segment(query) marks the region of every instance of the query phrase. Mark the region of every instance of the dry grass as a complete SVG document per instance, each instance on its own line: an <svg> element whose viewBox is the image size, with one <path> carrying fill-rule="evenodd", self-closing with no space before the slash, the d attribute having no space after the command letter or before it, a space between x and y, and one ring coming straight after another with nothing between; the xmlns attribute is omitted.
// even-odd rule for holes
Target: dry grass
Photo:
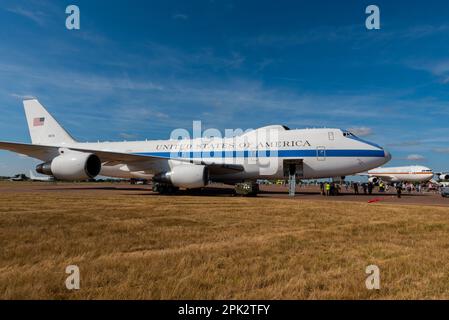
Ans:
<svg viewBox="0 0 449 320"><path fill-rule="evenodd" d="M449 209L436 207L396 206L376 204L298 201L274 199L219 197L165 197L140 194L122 194L114 191L97 193L64 191L43 193L0 193L0 299L22 298L27 299L55 298L60 299L239 299L344 299L449 298ZM377 264L381 270L381 291L370 291L365 288L365 266ZM65 287L65 266L77 264L81 271L81 291L68 291Z"/></svg>

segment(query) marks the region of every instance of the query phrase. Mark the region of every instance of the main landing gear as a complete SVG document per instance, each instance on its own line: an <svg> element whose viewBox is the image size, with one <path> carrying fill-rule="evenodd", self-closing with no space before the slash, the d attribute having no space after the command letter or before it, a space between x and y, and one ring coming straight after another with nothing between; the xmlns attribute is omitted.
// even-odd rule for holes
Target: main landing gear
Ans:
<svg viewBox="0 0 449 320"><path fill-rule="evenodd" d="M256 183L250 182L246 182L248 183L237 183L235 186L235 193L236 195L245 196L257 196L257 195L259 192L259 185Z"/></svg>

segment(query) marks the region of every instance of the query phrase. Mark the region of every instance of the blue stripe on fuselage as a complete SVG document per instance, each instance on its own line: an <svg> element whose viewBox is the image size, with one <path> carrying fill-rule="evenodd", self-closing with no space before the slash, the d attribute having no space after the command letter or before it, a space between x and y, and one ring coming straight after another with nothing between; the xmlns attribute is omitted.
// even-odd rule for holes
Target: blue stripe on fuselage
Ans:
<svg viewBox="0 0 449 320"><path fill-rule="evenodd" d="M160 157L163 158L185 158L189 159L196 158L235 158L264 157L298 158L323 157L376 157L381 158L385 157L384 150L334 150L331 149L327 150L279 150L247 151L249 150L241 151L197 151L175 152L148 152L132 153L136 155Z"/></svg>

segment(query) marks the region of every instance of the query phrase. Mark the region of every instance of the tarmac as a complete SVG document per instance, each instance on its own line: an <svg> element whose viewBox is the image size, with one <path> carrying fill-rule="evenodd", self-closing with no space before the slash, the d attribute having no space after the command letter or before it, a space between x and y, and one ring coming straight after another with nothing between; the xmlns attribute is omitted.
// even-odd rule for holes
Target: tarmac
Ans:
<svg viewBox="0 0 449 320"><path fill-rule="evenodd" d="M391 188L389 192L379 193L376 188L372 195L359 194L355 195L351 189L347 191L343 188L341 194L337 196L322 196L317 186L305 186L297 187L297 192L295 197L289 197L287 186L275 185L261 185L258 197L266 197L281 198L290 201L300 201L304 200L319 201L345 201L350 202L373 203L373 204L382 203L401 205L442 206L449 207L449 198L443 198L439 193L433 192L424 192L422 193L414 192L408 193L403 191L401 199L397 197L394 188ZM151 185L132 185L124 183L97 183L27 182L14 182L4 181L0 183L0 193L18 193L18 192L37 193L58 192L63 193L69 192L78 193L98 193L100 197L104 193L116 193L123 194L149 196L158 194L151 191ZM234 196L233 187L219 184L215 184L201 190L186 190L178 192L175 196L184 196L186 195L228 197Z"/></svg>

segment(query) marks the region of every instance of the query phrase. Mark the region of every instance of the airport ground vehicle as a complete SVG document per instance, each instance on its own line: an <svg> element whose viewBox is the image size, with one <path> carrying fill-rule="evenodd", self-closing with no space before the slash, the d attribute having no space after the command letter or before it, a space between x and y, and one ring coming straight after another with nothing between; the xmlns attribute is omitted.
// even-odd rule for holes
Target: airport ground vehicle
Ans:
<svg viewBox="0 0 449 320"><path fill-rule="evenodd" d="M440 192L443 198L444 197L449 197L449 187L442 187Z"/></svg>

